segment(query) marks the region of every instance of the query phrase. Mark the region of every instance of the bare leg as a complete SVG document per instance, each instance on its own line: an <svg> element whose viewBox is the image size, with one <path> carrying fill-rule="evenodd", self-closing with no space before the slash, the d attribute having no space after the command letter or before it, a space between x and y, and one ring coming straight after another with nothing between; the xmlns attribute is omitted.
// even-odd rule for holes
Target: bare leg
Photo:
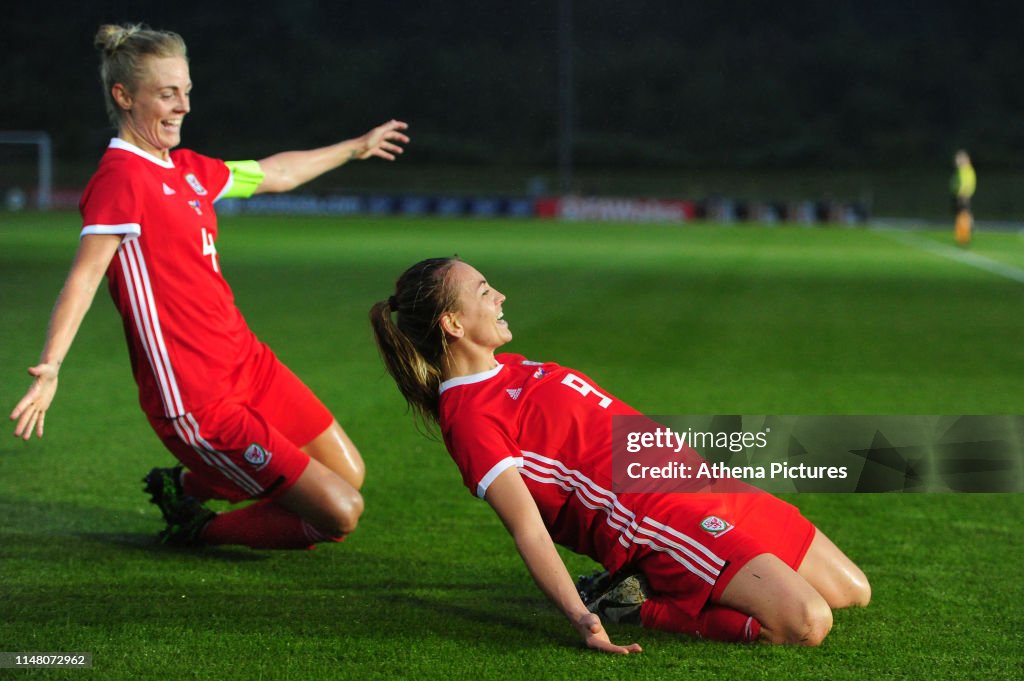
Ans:
<svg viewBox="0 0 1024 681"><path fill-rule="evenodd" d="M363 461L357 448L335 419L330 426L301 449L311 457L309 465L292 487L276 500L279 505L300 517L327 538L337 538L346 535L354 530L363 510L363 499L359 491L365 476Z"/></svg>
<svg viewBox="0 0 1024 681"><path fill-rule="evenodd" d="M325 431L301 448L308 455L339 475L353 487L357 490L361 488L365 477L365 468L363 460L358 450L352 441L335 419Z"/></svg>
<svg viewBox="0 0 1024 681"><path fill-rule="evenodd" d="M867 606L871 598L871 588L865 575L825 534L818 530L805 557L798 570L798 574L808 581L826 601L831 608L843 608L853 606Z"/></svg>
<svg viewBox="0 0 1024 681"><path fill-rule="evenodd" d="M296 483L276 500L281 506L299 516L319 531L330 537L340 537L353 531L363 510L363 499L358 490L352 485L315 458L311 458L309 465L299 478Z"/></svg>
<svg viewBox="0 0 1024 681"><path fill-rule="evenodd" d="M812 585L775 555L766 553L756 556L739 570L722 593L718 604L754 615L761 625L761 639L770 643L815 646L820 644L831 629L832 614L828 604Z"/></svg>

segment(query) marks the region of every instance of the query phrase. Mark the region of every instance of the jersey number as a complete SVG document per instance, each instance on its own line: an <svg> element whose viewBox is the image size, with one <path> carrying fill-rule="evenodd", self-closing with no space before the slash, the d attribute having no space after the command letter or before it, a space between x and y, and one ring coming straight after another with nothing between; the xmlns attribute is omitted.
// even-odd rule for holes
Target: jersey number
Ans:
<svg viewBox="0 0 1024 681"><path fill-rule="evenodd" d="M602 408L606 408L612 403L612 399L602 394L585 381L572 373L568 373L562 381L562 384L567 386L575 390L585 397L592 394L600 399L599 406Z"/></svg>
<svg viewBox="0 0 1024 681"><path fill-rule="evenodd" d="M202 239L202 254L205 258L208 254L211 258L211 263L214 271L219 273L219 269L217 259L217 251L215 246L213 234L208 234L204 226L201 233Z"/></svg>

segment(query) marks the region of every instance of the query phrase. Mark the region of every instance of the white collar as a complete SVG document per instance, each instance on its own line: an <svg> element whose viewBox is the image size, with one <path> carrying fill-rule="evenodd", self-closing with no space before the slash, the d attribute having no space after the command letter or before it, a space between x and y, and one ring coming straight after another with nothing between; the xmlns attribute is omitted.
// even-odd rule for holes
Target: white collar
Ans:
<svg viewBox="0 0 1024 681"><path fill-rule="evenodd" d="M108 148L124 150L139 156L164 168L171 169L175 167L173 163L170 159L166 160L159 158L124 140L118 137L111 139Z"/></svg>
<svg viewBox="0 0 1024 681"><path fill-rule="evenodd" d="M496 367L487 371L469 375L456 377L447 380L442 383L439 388L439 394L453 387L485 381L493 377L499 373L504 365L499 363Z"/></svg>

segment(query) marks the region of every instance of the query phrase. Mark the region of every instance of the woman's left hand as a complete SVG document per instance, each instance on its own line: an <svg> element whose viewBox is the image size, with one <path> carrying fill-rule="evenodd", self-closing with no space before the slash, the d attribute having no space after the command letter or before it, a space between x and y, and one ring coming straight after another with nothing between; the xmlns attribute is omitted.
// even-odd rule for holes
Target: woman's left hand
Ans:
<svg viewBox="0 0 1024 681"><path fill-rule="evenodd" d="M361 152L355 153L355 159L364 160L373 156L389 160L395 160L396 154L400 154L404 151L400 144L409 144L410 138L401 131L408 129L408 124L404 122L393 119L392 120L371 130L359 138Z"/></svg>

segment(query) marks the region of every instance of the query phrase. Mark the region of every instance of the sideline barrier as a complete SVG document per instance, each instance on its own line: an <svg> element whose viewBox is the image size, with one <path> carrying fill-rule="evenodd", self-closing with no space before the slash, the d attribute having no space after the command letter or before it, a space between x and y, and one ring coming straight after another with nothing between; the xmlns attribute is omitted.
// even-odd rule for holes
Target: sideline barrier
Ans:
<svg viewBox="0 0 1024 681"><path fill-rule="evenodd" d="M252 214L256 215L419 216L486 218L539 218L571 221L653 223L678 224L704 220L726 223L756 222L766 224L821 224L866 225L870 217L868 209L860 203L839 201L748 201L724 197L712 197L700 200L616 197L530 197L397 194L339 194L321 195L288 193L258 195L249 199L228 199L217 202L218 213L225 215ZM59 189L52 193L51 208L65 210L77 209L81 190ZM34 205L35 198L31 193L24 196L22 201L8 206L11 211Z"/></svg>
<svg viewBox="0 0 1024 681"><path fill-rule="evenodd" d="M411 194L327 195L278 194L257 196L247 200L230 199L217 203L221 214L385 215L497 218L525 218L534 217L575 221L606 221L680 224L704 219L727 223L740 222L815 224L829 223L849 225L865 225L870 217L867 207L855 202L831 201L746 201L723 197L714 197L702 200L565 196L560 197L436 196Z"/></svg>

